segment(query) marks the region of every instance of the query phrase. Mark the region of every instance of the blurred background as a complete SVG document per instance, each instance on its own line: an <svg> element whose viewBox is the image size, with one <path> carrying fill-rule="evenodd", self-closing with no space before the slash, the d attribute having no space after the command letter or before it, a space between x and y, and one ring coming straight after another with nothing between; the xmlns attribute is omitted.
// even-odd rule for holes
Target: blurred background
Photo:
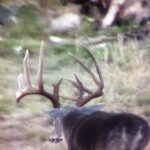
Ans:
<svg viewBox="0 0 150 150"><path fill-rule="evenodd" d="M124 16L125 20L119 19L111 26L104 28L101 27L101 21L108 11L103 9L103 13L97 10L94 5L91 9L87 7L85 9L79 5L68 3L68 5L62 5L61 1L51 0L0 0L0 150L51 150L67 149L65 143L55 144L50 144L48 141L50 127L48 123L48 116L43 111L51 106L50 102L45 98L38 96L31 96L25 97L21 103L17 104L15 94L18 88L17 81L18 74L23 71L22 64L25 52L28 48L30 55L29 63L32 82L35 86L37 83L37 68L39 51L42 39L44 42L44 81L45 87L48 91L52 91L52 84L57 82L63 76L64 81L60 89L61 95L74 95L78 93L74 88L66 79L74 80L74 73L77 73L87 86L94 90L95 86L88 75L75 61L69 54L77 55L82 61L94 71L94 66L84 47L88 47L96 58L101 68L104 79L105 87L103 96L90 102L90 104L99 103L104 103L103 110L107 111L122 112L131 112L143 116L146 120L150 121L150 37L150 19L145 19L147 14L149 16L150 5L146 5L136 17ZM61 99L62 105L67 105L71 103L69 100ZM134 5L133 8L139 11L140 9ZM144 18L140 17L145 13Z"/></svg>

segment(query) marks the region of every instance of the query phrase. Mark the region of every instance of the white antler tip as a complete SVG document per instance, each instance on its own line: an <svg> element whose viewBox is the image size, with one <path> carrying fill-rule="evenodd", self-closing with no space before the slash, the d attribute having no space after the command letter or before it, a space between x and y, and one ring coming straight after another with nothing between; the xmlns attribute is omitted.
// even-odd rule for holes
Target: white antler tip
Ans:
<svg viewBox="0 0 150 150"><path fill-rule="evenodd" d="M27 48L25 55L26 58L30 57L29 56L29 50Z"/></svg>
<svg viewBox="0 0 150 150"><path fill-rule="evenodd" d="M26 50L25 55L23 60L23 64L24 66L27 61L29 57L29 52L30 51Z"/></svg>
<svg viewBox="0 0 150 150"><path fill-rule="evenodd" d="M19 89L22 89L23 87L23 83L22 82L23 76L21 72L18 76L18 83Z"/></svg>
<svg viewBox="0 0 150 150"><path fill-rule="evenodd" d="M41 49L43 47L44 43L43 39L41 42Z"/></svg>
<svg viewBox="0 0 150 150"><path fill-rule="evenodd" d="M22 94L22 91L21 90L17 90L16 95L16 96L17 101Z"/></svg>

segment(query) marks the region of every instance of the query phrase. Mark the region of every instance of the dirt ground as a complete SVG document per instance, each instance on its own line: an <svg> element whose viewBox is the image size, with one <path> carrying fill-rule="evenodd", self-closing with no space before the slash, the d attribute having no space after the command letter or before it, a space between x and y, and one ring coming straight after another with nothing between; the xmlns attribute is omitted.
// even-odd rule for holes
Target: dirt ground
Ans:
<svg viewBox="0 0 150 150"><path fill-rule="evenodd" d="M47 118L40 115L36 115L32 117L25 115L26 116L15 114L12 114L10 115L1 116L0 119L0 149L3 150L36 150L57 150L61 149L62 150L66 150L66 146L63 142L59 144L50 144L50 142L48 140L49 129L48 122Z"/></svg>

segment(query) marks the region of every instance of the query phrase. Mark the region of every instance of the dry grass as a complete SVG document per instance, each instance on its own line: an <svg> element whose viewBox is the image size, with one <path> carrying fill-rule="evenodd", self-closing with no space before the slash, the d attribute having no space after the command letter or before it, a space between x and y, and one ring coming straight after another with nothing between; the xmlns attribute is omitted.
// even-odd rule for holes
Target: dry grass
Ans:
<svg viewBox="0 0 150 150"><path fill-rule="evenodd" d="M121 103L126 104L124 103L136 105L139 101L144 103L150 103L150 96L149 92L150 88L150 79L149 58L149 52L148 48L141 48L144 47L144 43L139 43L136 41L131 41L128 43L122 44L124 43L120 42L112 46L111 51L112 55L111 56L111 63L107 63L108 61L107 56L105 60L105 61L106 62L101 65L102 71L104 77L105 85L105 94L104 98L108 103L111 102ZM106 50L104 56L108 55L107 48Z"/></svg>

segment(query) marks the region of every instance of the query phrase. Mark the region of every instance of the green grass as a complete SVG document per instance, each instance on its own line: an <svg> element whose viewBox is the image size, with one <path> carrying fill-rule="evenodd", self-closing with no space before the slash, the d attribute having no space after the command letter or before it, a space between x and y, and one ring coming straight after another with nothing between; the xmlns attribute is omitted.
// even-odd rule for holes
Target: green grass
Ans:
<svg viewBox="0 0 150 150"><path fill-rule="evenodd" d="M45 34L43 30L42 24L40 20L41 19L40 17L40 13L37 8L31 5L24 5L20 7L18 12L17 13L16 18L17 16L18 21L18 25L16 26L12 26L9 30L9 35L13 38L19 38L28 37L37 38L35 39L40 38L45 36Z"/></svg>
<svg viewBox="0 0 150 150"><path fill-rule="evenodd" d="M1 95L0 100L0 117L2 115L11 113L15 111L16 109L16 105L13 100L8 97L2 97Z"/></svg>
<svg viewBox="0 0 150 150"><path fill-rule="evenodd" d="M1 56L10 57L17 57L18 55L22 56L20 55L24 55L24 54L27 49L29 50L31 54L33 54L37 53L38 50L40 46L41 42L41 40L29 38L25 37L27 38L15 39L16 38L10 39L6 39L2 41L0 41L1 48L0 46L0 52Z"/></svg>
<svg viewBox="0 0 150 150"><path fill-rule="evenodd" d="M46 140L47 139L49 135L47 134L49 133L43 130L39 127L34 124L33 126L28 126L26 129L26 133L28 138L39 138L41 140Z"/></svg>
<svg viewBox="0 0 150 150"><path fill-rule="evenodd" d="M143 94L143 95L138 96L136 97L136 101L138 106L149 105L150 105L150 95Z"/></svg>
<svg viewBox="0 0 150 150"><path fill-rule="evenodd" d="M128 18L128 20L119 25L115 27L116 31L116 32L121 33L127 30L131 30L138 27L138 25L134 22L132 18Z"/></svg>
<svg viewBox="0 0 150 150"><path fill-rule="evenodd" d="M84 21L77 30L77 34L84 36L94 36L92 35L96 36L97 31L94 31L94 28L93 23L87 22L89 21Z"/></svg>

